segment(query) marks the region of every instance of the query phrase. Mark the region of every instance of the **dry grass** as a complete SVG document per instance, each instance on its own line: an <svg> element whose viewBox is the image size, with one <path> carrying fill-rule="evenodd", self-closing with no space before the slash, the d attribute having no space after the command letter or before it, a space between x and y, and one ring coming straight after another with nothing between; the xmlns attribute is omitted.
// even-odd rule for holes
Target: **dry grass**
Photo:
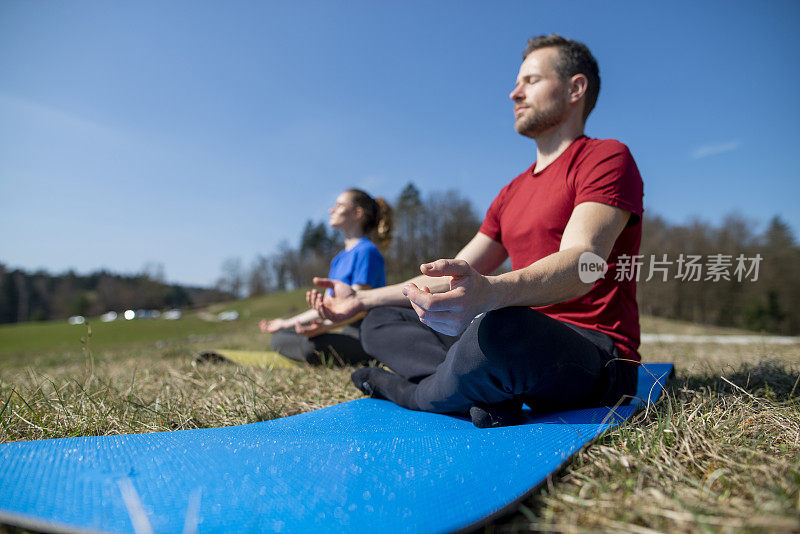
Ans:
<svg viewBox="0 0 800 534"><path fill-rule="evenodd" d="M520 506L517 513L486 528L487 532L583 532L587 531L654 532L800 532L800 371L798 347L761 347L774 357L764 360L747 353L747 348L714 345L694 346L678 350L674 347L644 347L651 361L668 359L661 354L672 352L678 362L678 374L657 406L638 416L633 422L607 434L601 441L577 454L571 465ZM692 358L694 351L709 356L705 362Z"/></svg>
<svg viewBox="0 0 800 534"><path fill-rule="evenodd" d="M317 367L298 370L245 368L229 364L196 364L186 353L183 358L170 357L146 361L136 358L100 361L94 365L71 363L42 372L29 368L5 373L0 384L0 442L72 436L120 434L237 425L297 414L360 397L360 393L350 386L347 370Z"/></svg>
<svg viewBox="0 0 800 534"><path fill-rule="evenodd" d="M675 361L679 376L669 387L662 402L575 456L573 462L509 515L486 526L486 532L556 531L561 532L605 531L642 532L783 532L800 530L800 346L685 344L652 344L641 349L646 361ZM261 369L193 363L190 356L200 344L255 349L252 335L238 332L229 338L197 339L146 348L67 355L55 362L50 354L45 365L13 366L0 371L0 442L69 436L115 434L236 425L295 414L360 397L349 383L350 368Z"/></svg>
<svg viewBox="0 0 800 534"><path fill-rule="evenodd" d="M770 362L753 366L746 364L726 375L690 376L681 372L658 406L623 428L610 433L598 443L578 454L571 465L544 489L522 505L519 514L493 526L490 530L500 532L543 531L570 532L613 530L627 532L695 532L703 530L714 532L800 532L800 439L800 391L792 391L798 376L796 368L791 373L785 364Z"/></svg>

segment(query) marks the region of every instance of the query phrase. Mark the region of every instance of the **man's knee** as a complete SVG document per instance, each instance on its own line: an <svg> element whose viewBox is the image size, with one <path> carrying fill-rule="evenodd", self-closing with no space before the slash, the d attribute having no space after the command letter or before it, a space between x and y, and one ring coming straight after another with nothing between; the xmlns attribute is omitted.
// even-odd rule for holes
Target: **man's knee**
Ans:
<svg viewBox="0 0 800 534"><path fill-rule="evenodd" d="M540 321L540 314L528 308L503 308L485 313L474 320L467 329L455 348L451 365L453 374L461 380L472 381L491 381L499 388L508 393L522 391L528 381L524 370L539 367L539 359L548 357L535 349L536 339L543 326Z"/></svg>
<svg viewBox="0 0 800 534"><path fill-rule="evenodd" d="M507 398L516 393L515 382L513 378L515 363L508 355L510 341L507 323L509 314L502 309L485 313L474 319L453 347L446 363L448 374L453 382L452 388L473 401L490 402L498 402Z"/></svg>
<svg viewBox="0 0 800 534"><path fill-rule="evenodd" d="M483 375L489 373L496 368L506 366L509 362L507 355L509 344L513 339L508 326L509 318L505 308L488 312L475 318L465 331L454 349L452 371L459 376Z"/></svg>
<svg viewBox="0 0 800 534"><path fill-rule="evenodd" d="M534 350L536 342L547 336L547 325L545 316L529 308L509 307L488 312L474 322L474 337L480 351L491 364L508 364L513 365L521 361L529 362L539 356L539 351Z"/></svg>

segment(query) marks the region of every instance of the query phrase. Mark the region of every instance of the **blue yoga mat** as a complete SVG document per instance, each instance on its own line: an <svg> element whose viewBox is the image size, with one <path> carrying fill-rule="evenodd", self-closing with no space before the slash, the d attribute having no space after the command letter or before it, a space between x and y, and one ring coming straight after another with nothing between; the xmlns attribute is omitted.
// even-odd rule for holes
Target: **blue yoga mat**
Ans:
<svg viewBox="0 0 800 534"><path fill-rule="evenodd" d="M447 532L475 525L525 496L580 448L606 430L623 422L645 403L657 400L672 364L648 364L640 369L638 398L632 406L578 410L544 415L530 415L525 425L491 429L476 429L468 419L406 410L383 400L363 399L280 419L232 427L128 435L53 439L0 445L0 521L35 529L68 532L229 532L259 531L290 532L337 531L410 531Z"/></svg>

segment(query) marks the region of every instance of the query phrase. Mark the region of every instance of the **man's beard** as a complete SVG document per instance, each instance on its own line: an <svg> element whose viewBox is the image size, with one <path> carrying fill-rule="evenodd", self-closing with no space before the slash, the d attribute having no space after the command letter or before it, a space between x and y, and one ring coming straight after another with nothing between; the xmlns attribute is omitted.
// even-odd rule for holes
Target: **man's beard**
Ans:
<svg viewBox="0 0 800 534"><path fill-rule="evenodd" d="M520 134L528 137L533 138L561 124L567 116L567 109L566 105L560 106L557 104L546 109L528 109L515 121L515 130Z"/></svg>

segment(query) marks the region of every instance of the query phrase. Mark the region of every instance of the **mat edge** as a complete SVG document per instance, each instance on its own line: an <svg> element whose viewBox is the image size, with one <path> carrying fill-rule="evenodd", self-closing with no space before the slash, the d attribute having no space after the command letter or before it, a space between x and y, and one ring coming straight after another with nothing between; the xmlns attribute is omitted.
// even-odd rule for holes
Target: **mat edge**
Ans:
<svg viewBox="0 0 800 534"><path fill-rule="evenodd" d="M520 496L495 512L463 527L450 531L454 534L468 534L488 525L492 522L513 512L514 508L538 491L548 480L562 473L570 464L573 457L587 449L608 433L630 422L633 417L638 414L647 406L651 406L660 402L663 397L663 392L669 382L675 379L675 365L670 363L671 367L665 378L664 375L658 377L665 379L658 399L652 403L639 404L634 412L629 417L618 423L613 425L599 433L570 455L538 483ZM662 364L668 362L650 362Z"/></svg>

